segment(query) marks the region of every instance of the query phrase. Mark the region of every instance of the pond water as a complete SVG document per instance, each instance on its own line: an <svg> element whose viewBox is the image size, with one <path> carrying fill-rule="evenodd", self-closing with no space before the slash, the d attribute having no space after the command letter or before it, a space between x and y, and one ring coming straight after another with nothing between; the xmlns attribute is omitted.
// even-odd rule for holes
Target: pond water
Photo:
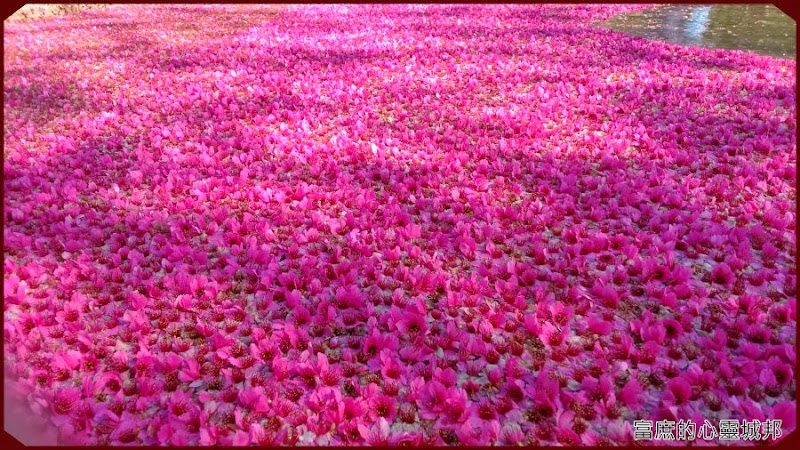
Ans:
<svg viewBox="0 0 800 450"><path fill-rule="evenodd" d="M716 5L672 5L656 7L635 13L617 16L605 22L605 26L615 30L650 39L659 40L686 46L745 50L781 58L795 59L796 47L796 22L773 5L738 4Z"/></svg>

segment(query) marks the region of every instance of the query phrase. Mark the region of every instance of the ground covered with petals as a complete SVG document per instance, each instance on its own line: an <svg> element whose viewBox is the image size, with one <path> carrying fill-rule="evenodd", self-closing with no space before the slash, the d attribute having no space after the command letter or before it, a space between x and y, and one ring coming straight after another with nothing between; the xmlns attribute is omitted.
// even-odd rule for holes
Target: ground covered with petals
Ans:
<svg viewBox="0 0 800 450"><path fill-rule="evenodd" d="M5 34L4 320L6 371L16 395L54 426L62 444L620 444L632 441L634 419L783 419L784 434L794 428L796 352L796 147L795 62L733 51L686 48L633 38L600 28L597 21L638 6L437 5L325 6L124 6L10 25Z"/></svg>

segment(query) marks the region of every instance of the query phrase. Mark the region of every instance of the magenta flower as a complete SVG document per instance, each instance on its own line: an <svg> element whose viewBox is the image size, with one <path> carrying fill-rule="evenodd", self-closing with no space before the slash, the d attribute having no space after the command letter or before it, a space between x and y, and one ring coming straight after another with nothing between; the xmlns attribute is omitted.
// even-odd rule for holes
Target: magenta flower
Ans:
<svg viewBox="0 0 800 450"><path fill-rule="evenodd" d="M64 388L55 392L52 402L52 407L54 414L61 416L68 415L76 410L80 402L81 394L78 389L70 388Z"/></svg>
<svg viewBox="0 0 800 450"><path fill-rule="evenodd" d="M711 272L711 275L713 282L724 285L731 285L735 279L735 275L728 264L723 263L715 266Z"/></svg>
<svg viewBox="0 0 800 450"><path fill-rule="evenodd" d="M395 400L388 396L381 394L375 394L368 399L370 410L370 415L375 420L382 418L392 423L396 413Z"/></svg>

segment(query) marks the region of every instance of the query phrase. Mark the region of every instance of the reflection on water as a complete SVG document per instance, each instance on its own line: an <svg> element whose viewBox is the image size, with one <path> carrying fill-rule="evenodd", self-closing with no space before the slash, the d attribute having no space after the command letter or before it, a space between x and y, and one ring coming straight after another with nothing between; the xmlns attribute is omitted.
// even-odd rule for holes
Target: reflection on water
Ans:
<svg viewBox="0 0 800 450"><path fill-rule="evenodd" d="M708 19L711 6L703 6L691 12L689 21L686 27L686 31L688 35L695 39L699 39L707 29L708 25Z"/></svg>
<svg viewBox="0 0 800 450"><path fill-rule="evenodd" d="M638 36L688 46L746 50L761 54L794 59L796 51L796 22L772 5L670 5L648 9L635 13L614 17L604 24L610 28Z"/></svg>

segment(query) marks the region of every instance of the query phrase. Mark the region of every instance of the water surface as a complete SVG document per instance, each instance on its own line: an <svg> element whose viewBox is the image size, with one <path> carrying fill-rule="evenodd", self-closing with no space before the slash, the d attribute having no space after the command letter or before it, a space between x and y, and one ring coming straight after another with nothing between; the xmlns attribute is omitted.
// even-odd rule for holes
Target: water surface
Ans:
<svg viewBox="0 0 800 450"><path fill-rule="evenodd" d="M796 49L796 22L773 5L715 5L673 5L661 6L630 14L616 16L607 21L605 25L615 30L650 39L659 40L686 46L745 50L764 55L795 59Z"/></svg>

